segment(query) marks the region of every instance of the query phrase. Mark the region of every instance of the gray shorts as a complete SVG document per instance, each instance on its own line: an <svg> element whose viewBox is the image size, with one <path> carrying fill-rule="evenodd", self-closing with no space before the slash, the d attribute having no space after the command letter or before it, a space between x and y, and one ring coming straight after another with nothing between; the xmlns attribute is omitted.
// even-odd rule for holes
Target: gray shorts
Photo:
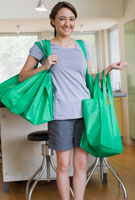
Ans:
<svg viewBox="0 0 135 200"><path fill-rule="evenodd" d="M79 118L79 119L60 120L54 120L50 122L48 122L49 140L49 148L54 149L52 150L63 151L70 150L74 147L80 147L80 142L82 134L82 133L84 126L84 120L83 118Z"/></svg>

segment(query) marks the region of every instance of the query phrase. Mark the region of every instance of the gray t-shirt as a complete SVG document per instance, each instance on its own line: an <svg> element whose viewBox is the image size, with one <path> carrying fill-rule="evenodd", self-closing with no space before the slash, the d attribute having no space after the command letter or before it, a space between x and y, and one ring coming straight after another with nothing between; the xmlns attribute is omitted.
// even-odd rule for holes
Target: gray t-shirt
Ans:
<svg viewBox="0 0 135 200"><path fill-rule="evenodd" d="M79 44L74 40L76 47L74 48L66 48L58 46L54 44L51 44L51 52L52 56L54 54L58 56L58 60L57 64L51 66L50 70L51 74L53 89L53 104L54 120L61 120L72 119L81 118L83 117L82 108L82 100L90 98L90 94L88 88L87 90L85 79L87 64L84 54ZM46 59L43 52L38 48L36 44L34 44L32 48L30 50L29 54L37 59L42 65ZM91 60L90 59L89 49L85 41L83 41L86 48L87 56L87 60Z"/></svg>

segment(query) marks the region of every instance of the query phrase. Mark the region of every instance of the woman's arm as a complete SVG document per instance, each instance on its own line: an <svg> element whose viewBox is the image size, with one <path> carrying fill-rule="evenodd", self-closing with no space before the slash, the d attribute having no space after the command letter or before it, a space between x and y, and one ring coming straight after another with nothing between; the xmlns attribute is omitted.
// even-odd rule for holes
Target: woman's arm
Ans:
<svg viewBox="0 0 135 200"><path fill-rule="evenodd" d="M36 65L37 63L38 65L38 60L30 55L29 55L24 66L19 75L19 82L22 82L27 79L31 77L41 71L45 70L45 67L43 66L39 67L34 69L34 68Z"/></svg>
<svg viewBox="0 0 135 200"><path fill-rule="evenodd" d="M121 61L119 62L118 62L111 64L104 70L105 72L105 76L111 71L114 69L117 70L121 70L128 66L128 65L127 61ZM88 66L88 73L94 77L95 79L96 73L92 73L92 67L90 61L87 62ZM102 80L102 73L100 73L100 77L99 75L100 80Z"/></svg>
<svg viewBox="0 0 135 200"><path fill-rule="evenodd" d="M58 59L57 60L57 56L56 55L52 55L48 56L48 57L43 65L37 68L34 68L39 61L35 58L33 56L29 55L24 66L19 75L19 82L22 82L27 79L38 73L42 71L47 70L51 67L52 64L56 64Z"/></svg>
<svg viewBox="0 0 135 200"><path fill-rule="evenodd" d="M108 66L105 70L105 77L111 70L115 69L116 70L121 70L128 66L128 65L127 61L122 61L114 63L113 63Z"/></svg>

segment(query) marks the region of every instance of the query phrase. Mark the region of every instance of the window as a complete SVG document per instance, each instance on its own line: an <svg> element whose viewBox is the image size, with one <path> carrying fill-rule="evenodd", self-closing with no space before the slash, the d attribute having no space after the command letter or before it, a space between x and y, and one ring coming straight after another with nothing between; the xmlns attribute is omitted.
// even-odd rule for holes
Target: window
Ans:
<svg viewBox="0 0 135 200"><path fill-rule="evenodd" d="M109 38L110 52L110 63L118 62L120 61L119 46L119 36L118 29L116 28L111 30L110 30L109 34ZM121 85L120 71L118 70L113 70L112 69L111 74L112 90L115 91L120 91L121 87L120 83Z"/></svg>
<svg viewBox="0 0 135 200"><path fill-rule="evenodd" d="M76 39L80 39L85 40L89 47L90 51L90 55L92 67L92 71L95 72L97 72L98 64L99 62L98 57L99 59L98 52L98 39L97 34L96 32L80 33L75 32L72 34L72 38L78 40Z"/></svg>
<svg viewBox="0 0 135 200"><path fill-rule="evenodd" d="M7 34L5 35L0 35L0 83L13 76L20 72L26 60L30 49L36 40L37 41L39 38L39 34L33 34L15 35Z"/></svg>

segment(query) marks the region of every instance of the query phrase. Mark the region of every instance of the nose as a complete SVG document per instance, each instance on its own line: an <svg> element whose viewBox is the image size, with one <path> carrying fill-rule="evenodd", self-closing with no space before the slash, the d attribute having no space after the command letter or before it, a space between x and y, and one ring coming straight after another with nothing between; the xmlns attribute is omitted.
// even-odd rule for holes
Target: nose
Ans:
<svg viewBox="0 0 135 200"><path fill-rule="evenodd" d="M65 21L65 26L69 27L68 26L70 25L70 21L71 20L67 19Z"/></svg>

